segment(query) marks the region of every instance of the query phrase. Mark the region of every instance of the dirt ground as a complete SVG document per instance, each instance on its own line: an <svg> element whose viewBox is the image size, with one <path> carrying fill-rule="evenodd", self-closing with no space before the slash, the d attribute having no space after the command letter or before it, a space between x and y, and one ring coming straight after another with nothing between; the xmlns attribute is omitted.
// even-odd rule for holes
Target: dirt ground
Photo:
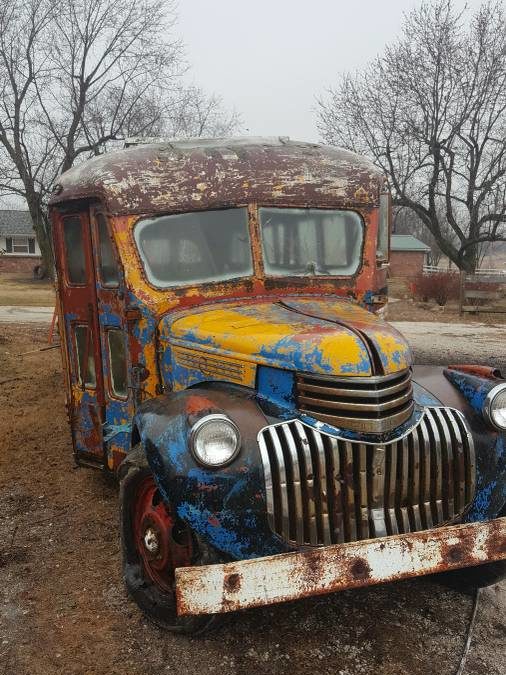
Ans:
<svg viewBox="0 0 506 675"><path fill-rule="evenodd" d="M54 307L55 301L55 296L53 284L47 280L38 280L33 278L30 274L16 273L0 273L0 306L11 305L50 307Z"/></svg>
<svg viewBox="0 0 506 675"><path fill-rule="evenodd" d="M458 307L454 302L444 307L440 307L434 303L424 303L416 301L404 299L400 300L389 300L387 312L387 317L389 321L395 322L399 321L406 322L448 322L462 324L484 323L490 325L498 325L503 326L506 322L506 312L496 313L488 313L482 312L459 314Z"/></svg>
<svg viewBox="0 0 506 675"><path fill-rule="evenodd" d="M74 468L64 408L61 371L58 349L21 357L15 355L46 344L48 325L0 325L0 675L151 675L216 672L224 675L301 674L445 675L456 671L464 645L473 602L471 595L446 588L435 578L427 578L238 613L227 618L219 629L204 638L194 639L166 634L146 622L125 594L121 577L117 525L117 489L95 471ZM483 591L465 675L506 675L506 583ZM472 342L461 337L469 359L477 351ZM429 352L434 363L446 358L433 348Z"/></svg>

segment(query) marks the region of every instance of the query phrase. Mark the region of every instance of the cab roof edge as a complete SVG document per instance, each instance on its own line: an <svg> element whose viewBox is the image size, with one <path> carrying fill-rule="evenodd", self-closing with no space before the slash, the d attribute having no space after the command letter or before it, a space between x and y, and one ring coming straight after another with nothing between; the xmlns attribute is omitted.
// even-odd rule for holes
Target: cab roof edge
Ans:
<svg viewBox="0 0 506 675"><path fill-rule="evenodd" d="M200 137L184 139L180 139L167 137L144 137L140 136L125 139L123 148L127 148L145 145L162 144L181 149L206 146L219 147L235 146L264 145L272 146L285 145L291 142L290 136L248 136L226 137L218 137L210 138Z"/></svg>

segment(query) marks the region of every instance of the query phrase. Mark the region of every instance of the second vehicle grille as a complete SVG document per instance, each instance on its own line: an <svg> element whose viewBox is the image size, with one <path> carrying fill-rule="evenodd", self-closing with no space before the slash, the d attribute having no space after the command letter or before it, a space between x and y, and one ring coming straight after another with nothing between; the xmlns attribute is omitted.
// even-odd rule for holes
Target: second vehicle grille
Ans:
<svg viewBox="0 0 506 675"><path fill-rule="evenodd" d="M372 377L351 377L337 378L328 376L296 375L297 405L298 409L321 421L328 423L335 427L368 433L381 433L398 427L411 416L414 408L411 375L411 371L408 369L393 375Z"/></svg>

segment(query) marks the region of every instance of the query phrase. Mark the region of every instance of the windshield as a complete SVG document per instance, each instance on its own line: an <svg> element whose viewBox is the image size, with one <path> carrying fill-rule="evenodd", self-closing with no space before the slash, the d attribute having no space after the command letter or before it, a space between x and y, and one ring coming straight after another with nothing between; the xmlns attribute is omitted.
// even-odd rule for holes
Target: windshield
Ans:
<svg viewBox="0 0 506 675"><path fill-rule="evenodd" d="M335 210L280 208L259 208L265 273L270 276L319 275L353 275L360 265L363 236L362 220L359 215L353 211Z"/></svg>
<svg viewBox="0 0 506 675"><path fill-rule="evenodd" d="M137 223L134 230L134 237L149 281L157 286L164 287L180 285L189 285L223 280L252 275L253 271L248 223L248 213L246 208L195 212L142 220Z"/></svg>

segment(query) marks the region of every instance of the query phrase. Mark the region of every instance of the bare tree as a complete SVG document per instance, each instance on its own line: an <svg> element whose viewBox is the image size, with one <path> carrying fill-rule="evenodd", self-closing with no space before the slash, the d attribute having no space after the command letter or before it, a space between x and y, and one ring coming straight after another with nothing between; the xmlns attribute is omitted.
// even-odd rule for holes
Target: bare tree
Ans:
<svg viewBox="0 0 506 675"><path fill-rule="evenodd" d="M402 37L362 72L343 76L340 84L319 101L319 130L325 140L371 156L389 177L395 204L411 209L426 226L443 252L461 269L473 271L478 263L481 248L487 242L506 241L506 24L504 10L500 3L485 3L465 26L466 13L456 14L450 0L436 0L423 4L405 17Z"/></svg>
<svg viewBox="0 0 506 675"><path fill-rule="evenodd" d="M393 215L393 232L396 234L411 234L427 245L430 249L427 255L427 264L433 266L437 266L441 263L442 251L434 236L425 226L423 222L413 210L409 208L395 205ZM440 204L438 208L438 218L443 235L446 240L454 242L455 236L450 226L445 219L445 214L444 205Z"/></svg>
<svg viewBox="0 0 506 675"><path fill-rule="evenodd" d="M166 122L165 134L175 137L199 137L206 136L211 137L222 136L228 136L235 132L240 124L240 116L234 111L225 111L221 97L214 95L207 95L200 87L191 86L180 91L170 110Z"/></svg>
<svg viewBox="0 0 506 675"><path fill-rule="evenodd" d="M225 115L219 100L193 88L183 95L182 77L186 71L181 42L174 37L175 7L172 0L4 0L0 8L0 168L0 191L25 197L45 262L50 262L50 247L47 231L46 202L58 175L86 157L104 152L109 145L129 135L155 135L172 126L172 119L186 119L184 111L192 103L197 127L208 130Z"/></svg>

